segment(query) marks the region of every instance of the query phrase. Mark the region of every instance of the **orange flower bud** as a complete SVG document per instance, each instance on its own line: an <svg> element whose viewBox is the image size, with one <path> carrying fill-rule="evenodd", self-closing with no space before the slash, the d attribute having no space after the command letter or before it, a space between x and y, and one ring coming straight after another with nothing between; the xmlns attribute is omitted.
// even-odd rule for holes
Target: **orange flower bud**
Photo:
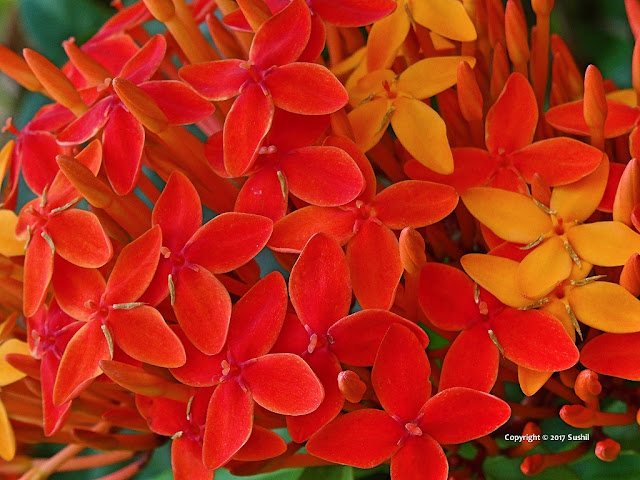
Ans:
<svg viewBox="0 0 640 480"><path fill-rule="evenodd" d="M338 385L341 393L342 393L346 400L352 403L359 403L361 400L367 388L366 384L364 383L356 373L350 370L339 372L338 379Z"/></svg>
<svg viewBox="0 0 640 480"><path fill-rule="evenodd" d="M110 78L111 74L99 63L90 56L81 50L75 43L75 38L72 37L63 42L63 47L72 64L77 68L87 81L90 84L87 86L94 86L104 82L105 78Z"/></svg>
<svg viewBox="0 0 640 480"><path fill-rule="evenodd" d="M407 227L401 231L399 240L401 261L404 269L409 273L416 274L427 261L425 251L425 242L423 238L415 229Z"/></svg>
<svg viewBox="0 0 640 480"><path fill-rule="evenodd" d="M598 408L598 395L602 392L602 387L598 379L598 375L593 371L586 369L579 374L576 380L574 388L575 392L581 400L583 400L588 407L593 408Z"/></svg>
<svg viewBox="0 0 640 480"><path fill-rule="evenodd" d="M498 98L503 89L510 74L509 62L506 50L502 44L498 43L494 46L494 51L492 63L492 73L490 83L490 88L491 96L494 100Z"/></svg>
<svg viewBox="0 0 640 480"><path fill-rule="evenodd" d="M506 43L510 58L514 65L515 70L525 74L526 72L526 65L530 56L530 52L528 42L528 31L525 18L523 12L513 0L508 0L505 11L505 23Z"/></svg>
<svg viewBox="0 0 640 480"><path fill-rule="evenodd" d="M467 121L482 120L483 114L483 97L477 82L474 71L469 64L465 62L461 62L458 67L457 74L457 92L459 105L463 116Z"/></svg>
<svg viewBox="0 0 640 480"><path fill-rule="evenodd" d="M167 22L175 16L175 8L171 0L144 0L144 3L151 14L158 20L162 22Z"/></svg>
<svg viewBox="0 0 640 480"><path fill-rule="evenodd" d="M4 46L0 45L0 70L27 89L35 92L44 91L43 86L33 73L23 58Z"/></svg>
<svg viewBox="0 0 640 480"><path fill-rule="evenodd" d="M640 162L634 158L626 165L619 182L613 205L613 220L625 223L627 226L632 227L631 215L636 205L640 204Z"/></svg>
<svg viewBox="0 0 640 480"><path fill-rule="evenodd" d="M633 296L640 296L640 255L635 252L628 260L624 266L621 273L619 282L621 286L628 290Z"/></svg>
<svg viewBox="0 0 640 480"><path fill-rule="evenodd" d="M532 0L531 4L534 11L536 15L543 16L549 16L554 6L555 0Z"/></svg>
<svg viewBox="0 0 640 480"><path fill-rule="evenodd" d="M125 79L117 77L113 81L114 90L125 105L131 114L147 128L155 133L159 133L166 129L168 125L168 119L150 96L140 88L129 81Z"/></svg>
<svg viewBox="0 0 640 480"><path fill-rule="evenodd" d="M603 461L610 462L614 461L618 456L621 450L620 444L612 439L609 438L598 442L595 448L595 454L599 459Z"/></svg>
<svg viewBox="0 0 640 480"><path fill-rule="evenodd" d="M593 65L589 65L585 73L584 86L585 84L584 105L584 116L587 124L591 130L604 128L604 123L607 116L607 106L603 81L603 78L599 70Z"/></svg>

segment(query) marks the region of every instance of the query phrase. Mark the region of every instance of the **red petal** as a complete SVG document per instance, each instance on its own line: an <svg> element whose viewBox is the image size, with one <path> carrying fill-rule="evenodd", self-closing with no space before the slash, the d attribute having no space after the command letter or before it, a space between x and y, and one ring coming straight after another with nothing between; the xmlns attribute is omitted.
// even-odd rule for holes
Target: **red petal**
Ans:
<svg viewBox="0 0 640 480"><path fill-rule="evenodd" d="M293 253L299 253L314 234L322 232L334 238L339 244L343 245L353 236L354 224L356 220L356 216L353 212L334 207L326 207L308 206L295 211L286 216L274 224L273 234L269 241L269 247L278 252Z"/></svg>
<svg viewBox="0 0 640 480"><path fill-rule="evenodd" d="M58 215L51 217L46 227L55 246L56 252L66 260L78 266L88 268L98 268L107 263L113 255L113 249L110 240L105 233L97 217L93 214L82 210L75 209L63 211Z"/></svg>
<svg viewBox="0 0 640 480"><path fill-rule="evenodd" d="M496 382L499 363L499 351L483 327L479 326L461 332L450 347L443 362L439 385L439 391L454 387L465 387L489 393Z"/></svg>
<svg viewBox="0 0 640 480"><path fill-rule="evenodd" d="M177 319L185 334L198 349L207 354L216 354L222 350L226 340L231 312L231 300L227 291L218 279L207 270L201 268L195 271L188 267L180 269L174 280L175 289L175 299L173 306Z"/></svg>
<svg viewBox="0 0 640 480"><path fill-rule="evenodd" d="M203 460L206 467L214 470L226 463L248 440L252 431L253 419L253 401L249 392L242 389L238 382L230 381L219 385L214 392L209 404L203 446Z"/></svg>
<svg viewBox="0 0 640 480"><path fill-rule="evenodd" d="M554 317L549 314L535 310L522 311L513 309L508 309L491 320L494 333L507 358L522 366L533 370L544 371L557 371L564 370L576 364L579 358L578 350L560 322Z"/></svg>
<svg viewBox="0 0 640 480"><path fill-rule="evenodd" d="M414 480L428 479L431 480L448 480L448 466L447 458L440 444L428 435L423 434L422 436L414 437L410 438L391 459L391 474L393 479Z"/></svg>
<svg viewBox="0 0 640 480"><path fill-rule="evenodd" d="M105 125L111 114L115 106L119 103L117 98L111 94L94 105L83 115L75 120L57 135L58 142L62 145L77 145L85 142L97 134L100 129Z"/></svg>
<svg viewBox="0 0 640 480"><path fill-rule="evenodd" d="M47 289L52 276L54 259L54 253L49 244L37 229L27 246L24 263L24 284L23 309L25 316L33 316L42 304L46 295Z"/></svg>
<svg viewBox="0 0 640 480"><path fill-rule="evenodd" d="M626 379L636 381L640 380L640 333L622 334L603 333L586 344L582 349L580 362L586 367L600 374L612 376Z"/></svg>
<svg viewBox="0 0 640 480"><path fill-rule="evenodd" d="M322 53L325 47L326 37L326 28L323 19L318 15L311 15L311 28L308 42L305 48L298 58L298 62L314 62Z"/></svg>
<svg viewBox="0 0 640 480"><path fill-rule="evenodd" d="M320 138L330 125L330 117L327 115L314 116L296 114L279 109L276 109L274 116L272 127L267 137L266 143L276 146L279 152L285 152L314 144Z"/></svg>
<svg viewBox="0 0 640 480"><path fill-rule="evenodd" d="M568 133L586 136L590 135L590 130L584 118L584 104L582 100L573 102L557 106L552 108L546 112L545 118L548 123L559 130ZM605 122L605 138L613 138L630 132L633 128L638 118L638 109L611 100L607 100L607 116Z"/></svg>
<svg viewBox="0 0 640 480"><path fill-rule="evenodd" d="M53 394L54 386L60 362L53 350L49 350L42 358L40 367L42 396L43 416L43 429L46 436L51 436L56 434L63 426L70 412L71 402L67 402L59 406L54 405L53 400Z"/></svg>
<svg viewBox="0 0 640 480"><path fill-rule="evenodd" d="M95 269L87 269L76 266L57 256L55 263L55 274L53 277L53 286L57 303L63 311L72 317L79 320L87 321L91 312L85 305L86 302L91 301L96 305L100 303L100 299L104 292L106 287L106 283L101 273Z"/></svg>
<svg viewBox="0 0 640 480"><path fill-rule="evenodd" d="M342 409L344 402L344 398L338 387L337 377L342 370L340 365L335 356L326 350L318 350L305 357L307 362L322 384L324 391L324 398L318 408L311 413L306 415L287 417L287 427L292 438L295 442L302 443L321 428L336 417Z"/></svg>
<svg viewBox="0 0 640 480"><path fill-rule="evenodd" d="M318 408L324 397L324 390L321 383L308 365L297 355L285 353L260 356L242 368L242 377L247 384L255 401L267 410L284 415L302 415L310 413Z"/></svg>
<svg viewBox="0 0 640 480"><path fill-rule="evenodd" d="M419 303L428 319L438 328L455 331L464 329L478 313L478 308L474 300L474 283L465 273L451 266L437 263L428 263L421 269L418 298Z"/></svg>
<svg viewBox="0 0 640 480"><path fill-rule="evenodd" d="M495 154L510 153L528 145L532 142L538 119L538 109L534 93L528 81L520 73L513 73L508 79L502 92L487 114L486 121L486 143L488 151Z"/></svg>
<svg viewBox="0 0 640 480"><path fill-rule="evenodd" d="M209 221L196 232L184 248L184 254L189 262L203 267L215 274L224 273L235 269L244 264L257 255L267 243L272 231L272 221L261 216L239 213L224 213Z"/></svg>
<svg viewBox="0 0 640 480"><path fill-rule="evenodd" d="M214 477L214 472L206 468L203 463L202 456L202 444L186 436L182 436L172 440L171 451L172 472L175 479L180 480L212 480Z"/></svg>
<svg viewBox="0 0 640 480"><path fill-rule="evenodd" d="M150 39L123 67L118 76L124 78L137 85L149 79L155 72L164 58L166 50L166 41L162 35L158 34Z"/></svg>
<svg viewBox="0 0 640 480"><path fill-rule="evenodd" d="M227 354L226 350L219 354L215 355L207 355L193 345L178 325L173 325L172 329L183 345L186 353L186 361L183 366L171 369L171 373L177 380L186 385L198 387L206 387L218 384L222 373L221 361L227 360Z"/></svg>
<svg viewBox="0 0 640 480"><path fill-rule="evenodd" d="M63 153L63 149L56 141L56 137L47 132L34 132L21 135L20 149L16 150L21 158L21 168L25 181L31 190L39 194L41 194L46 186L51 185L59 169L56 160L56 156Z"/></svg>
<svg viewBox="0 0 640 480"><path fill-rule="evenodd" d="M215 111L215 107L209 102L205 100L192 89L183 83L178 81L163 80L161 81L151 81L141 84L140 88L152 98L167 118L170 124L177 125L193 124L209 116Z"/></svg>
<svg viewBox="0 0 640 480"><path fill-rule="evenodd" d="M237 212L259 215L269 218L274 222L284 217L287 207L288 195L283 190L278 172L273 168L266 168L250 176L242 187L238 195L234 209Z"/></svg>
<svg viewBox="0 0 640 480"><path fill-rule="evenodd" d="M257 461L272 458L282 454L287 450L287 446L283 439L277 434L269 430L258 425L254 425L250 438L238 452L234 455L233 459L240 461Z"/></svg>
<svg viewBox="0 0 640 480"><path fill-rule="evenodd" d="M401 425L390 417L386 412L370 409L363 409L341 416L311 437L306 446L308 452L317 457L337 463L353 466L359 468L372 468L389 459L399 448L398 443L405 430Z"/></svg>
<svg viewBox="0 0 640 480"><path fill-rule="evenodd" d="M279 272L272 272L257 283L236 303L233 309L229 331L228 347L230 352L237 361L243 361L264 355L273 347L282 328L287 308L288 301L286 287L283 277Z"/></svg>
<svg viewBox="0 0 640 480"><path fill-rule="evenodd" d="M101 373L99 366L100 361L110 359L109 347L99 321L91 321L83 326L74 336L67 346L61 359L53 394L53 405L60 405L77 396L93 379Z"/></svg>
<svg viewBox="0 0 640 480"><path fill-rule="evenodd" d="M416 418L421 408L430 396L431 392L431 385L429 381L430 371L430 364L424 349L415 335L407 328L399 324L391 324L381 344L372 371L371 382L382 407L390 415L399 417L403 422L409 422Z"/></svg>
<svg viewBox="0 0 640 480"><path fill-rule="evenodd" d="M419 424L424 433L428 434L441 444L459 444L489 434L505 423L509 419L511 412L506 402L492 395L463 387L454 387L439 393L430 399L422 409L423 417Z"/></svg>
<svg viewBox="0 0 640 480"><path fill-rule="evenodd" d="M314 205L325 206L336 206L345 204L355 199L360 193L364 186L364 180L360 170L351 157L344 151L338 148L327 146L312 146L288 152L280 158L281 167L286 176L289 188L292 194L305 201Z"/></svg>
<svg viewBox="0 0 640 480"><path fill-rule="evenodd" d="M154 308L147 306L141 306L130 309L114 309L109 312L108 325L114 340L122 350L134 359L153 365L171 368L182 366L186 360L185 350L177 337L165 322L161 314Z"/></svg>
<svg viewBox="0 0 640 480"><path fill-rule="evenodd" d="M274 106L271 96L266 95L258 84L250 84L235 101L228 114L224 125L223 136L224 161L226 169L231 176L235 177L240 176L249 169L255 160L262 142L270 128L274 113Z"/></svg>
<svg viewBox="0 0 640 480"><path fill-rule="evenodd" d="M423 349L427 347L429 339L425 332L416 324L391 312L384 310L369 309L357 312L340 320L329 328L328 333L334 341L331 345L331 350L342 363L357 366L372 366L382 340L392 324L397 324L405 326L418 338Z"/></svg>
<svg viewBox="0 0 640 480"><path fill-rule="evenodd" d="M309 326L315 334L322 335L337 321L348 314L352 299L349 271L344 253L336 241L325 234L317 234L312 237L306 245L291 272L289 286L291 301L302 323Z"/></svg>
<svg viewBox="0 0 640 480"><path fill-rule="evenodd" d="M249 58L259 69L263 70L275 65L284 65L296 61L308 43L311 27L311 21L309 9L304 0L293 0L289 5L268 20L257 30L250 49Z"/></svg>
<svg viewBox="0 0 640 480"><path fill-rule="evenodd" d="M247 61L235 59L228 59L219 61L209 62L193 65L186 65L179 70L179 74L182 79L190 85L201 95L209 100L218 101L229 99L239 94L242 86L246 82L251 79L248 69L244 67Z"/></svg>
<svg viewBox="0 0 640 480"><path fill-rule="evenodd" d="M177 254L202 224L202 213L199 195L187 177L176 170L170 176L163 191L155 204L152 215L152 225L160 225L163 239L162 244Z"/></svg>
<svg viewBox="0 0 640 480"><path fill-rule="evenodd" d="M310 63L293 63L275 69L263 80L273 97L273 101L276 106L290 112L308 115L322 115L332 113L343 107L348 102L348 94L342 85L334 75L323 66Z"/></svg>
<svg viewBox="0 0 640 480"><path fill-rule="evenodd" d="M360 228L359 232L347 245L347 259L350 269L354 294L363 309L376 308L389 309L393 304L397 287L403 272L400 256L398 242L393 232L383 225L378 224L372 221L367 221ZM372 263L373 257L380 260Z"/></svg>
<svg viewBox="0 0 640 480"><path fill-rule="evenodd" d="M107 283L105 298L106 303L124 303L135 302L144 292L151 282L159 260L162 237L161 228L156 225L121 250Z"/></svg>
<svg viewBox="0 0 640 480"><path fill-rule="evenodd" d="M373 199L376 193L377 185L376 177L370 162L366 156L362 152L352 140L344 136L330 136L325 139L324 145L339 147L349 154L358 166L365 180L365 188L358 198L367 203Z"/></svg>
<svg viewBox="0 0 640 480"><path fill-rule="evenodd" d="M398 230L407 227L418 228L435 223L444 218L453 211L458 202L458 196L452 187L435 183L412 180L392 184L376 196L371 205L378 219L390 228Z"/></svg>
<svg viewBox="0 0 640 480"><path fill-rule="evenodd" d="M593 171L600 163L602 159L602 151L571 138L562 137L560 138L552 138L536 142L511 154L510 157L516 167L527 182L531 183L535 174L539 174L549 186L564 185L578 180Z"/></svg>
<svg viewBox="0 0 640 480"><path fill-rule="evenodd" d="M329 0L313 0L312 5L313 10L326 21L336 25L350 27L357 27L367 25L383 18L393 11L395 7L395 3L390 0L369 0L365 2L361 0L343 0L338 2Z"/></svg>
<svg viewBox="0 0 640 480"><path fill-rule="evenodd" d="M450 175L443 175L436 173L424 166L414 159L410 159L404 166L404 171L410 178L418 180L423 180L452 186L460 194L470 187L486 185L488 179L497 166L494 158L489 153L484 150L473 148L454 148L452 151L454 162L454 172Z"/></svg>
<svg viewBox="0 0 640 480"><path fill-rule="evenodd" d="M131 192L135 187L140 171L142 160L142 152L145 140L145 130L138 120L121 105L118 105L111 113L110 117L104 128L102 141L103 145L104 164L110 183L117 194L124 195Z"/></svg>

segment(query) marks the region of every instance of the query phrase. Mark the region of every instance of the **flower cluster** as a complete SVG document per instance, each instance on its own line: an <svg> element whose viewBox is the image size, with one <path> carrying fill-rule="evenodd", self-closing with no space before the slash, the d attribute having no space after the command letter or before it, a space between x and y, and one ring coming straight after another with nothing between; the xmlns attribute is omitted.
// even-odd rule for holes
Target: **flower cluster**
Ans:
<svg viewBox="0 0 640 480"><path fill-rule="evenodd" d="M633 52L633 90L620 90L591 65L582 76L563 39L549 33L553 0L531 0L536 22L530 35L521 1L393 0L141 0L126 7L114 1L115 15L85 44L63 43L69 60L61 69L30 48L20 55L0 46L0 69L24 87L51 100L20 130L9 120L4 130L14 136L0 152L0 476L43 479L57 471L118 464L109 480L131 478L146 464L153 450L170 440L174 478L211 480L219 467L244 476L291 468L338 464L367 469L390 463L391 480L478 478L490 458L517 458L523 474L532 475L594 453L601 461L614 461L624 446L602 427L635 425L640 403L626 380L640 381L640 130L640 41ZM539 447L542 420L559 417L571 427L592 430L559 452ZM66 445L49 459L33 458L31 445L47 442ZM640 0L625 1L631 28L640 37ZM27 204L17 205L21 176L32 194ZM154 36L145 28L154 19L164 27ZM627 410L607 411L612 398ZM106 451L78 457L85 448Z"/></svg>

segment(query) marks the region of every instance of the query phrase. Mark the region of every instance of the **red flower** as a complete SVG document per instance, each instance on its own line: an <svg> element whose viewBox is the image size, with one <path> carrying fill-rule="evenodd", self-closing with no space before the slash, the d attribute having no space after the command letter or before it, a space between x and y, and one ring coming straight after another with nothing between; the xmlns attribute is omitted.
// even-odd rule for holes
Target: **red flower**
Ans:
<svg viewBox="0 0 640 480"><path fill-rule="evenodd" d="M323 459L360 468L371 468L391 458L391 479L396 480L426 478L433 480L444 480L448 478L448 462L440 444L454 444L466 442L492 432L509 419L510 409L504 401L482 392L460 387L451 388L431 398L430 369L428 359L420 343L410 330L401 325L392 324L383 340L373 366L372 383L383 410L363 409L341 416L311 437L307 444L308 452Z"/></svg>

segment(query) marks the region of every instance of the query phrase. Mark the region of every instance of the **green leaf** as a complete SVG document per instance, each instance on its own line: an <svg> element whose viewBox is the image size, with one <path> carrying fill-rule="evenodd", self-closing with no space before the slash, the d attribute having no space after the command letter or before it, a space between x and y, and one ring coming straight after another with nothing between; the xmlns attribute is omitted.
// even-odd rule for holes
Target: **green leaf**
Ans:
<svg viewBox="0 0 640 480"><path fill-rule="evenodd" d="M335 465L335 466L312 467L306 468L299 480L354 480L354 472L352 467L348 466Z"/></svg>
<svg viewBox="0 0 640 480"><path fill-rule="evenodd" d="M22 0L19 4L19 13L29 41L37 50L58 66L62 65L67 59L60 43L70 37L75 37L78 44L81 45L89 39L110 16L115 12L102 2L95 0Z"/></svg>
<svg viewBox="0 0 640 480"><path fill-rule="evenodd" d="M483 469L487 480L527 480L534 478L537 480L582 480L573 470L566 466L560 466L548 468L534 477L525 476L520 469L523 458L510 458L503 456L488 457L483 464Z"/></svg>
<svg viewBox="0 0 640 480"><path fill-rule="evenodd" d="M600 460L592 453L584 457L573 464L572 468L579 476L580 480L640 480L640 455L636 452L627 451L621 453L615 461L611 462L604 462Z"/></svg>

